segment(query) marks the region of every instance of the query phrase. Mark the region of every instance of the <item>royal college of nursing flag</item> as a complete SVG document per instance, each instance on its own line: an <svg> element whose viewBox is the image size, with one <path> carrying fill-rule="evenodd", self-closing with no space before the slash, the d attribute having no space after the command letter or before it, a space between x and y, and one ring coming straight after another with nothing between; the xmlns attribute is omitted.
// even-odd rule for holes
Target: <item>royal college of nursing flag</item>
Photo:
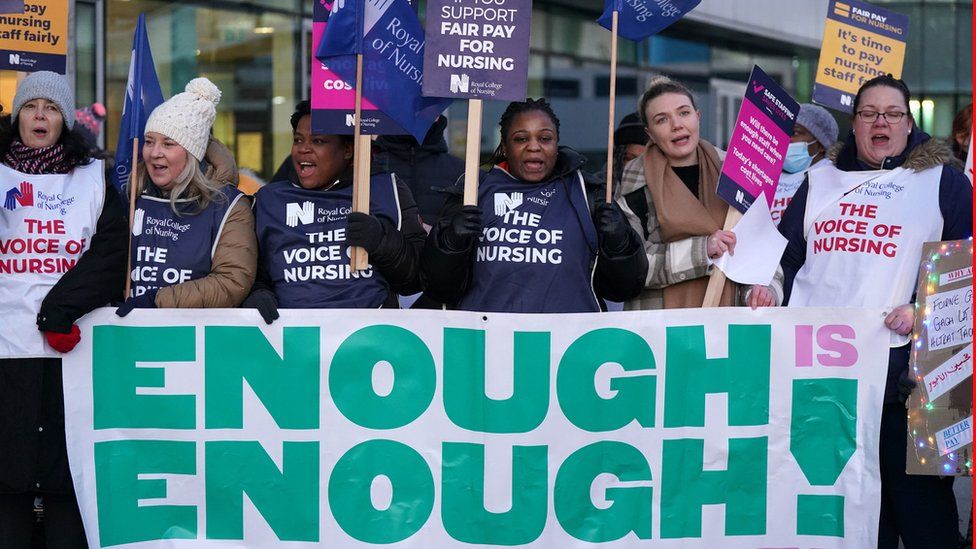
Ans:
<svg viewBox="0 0 976 549"><path fill-rule="evenodd" d="M606 29L612 30L612 15L615 10L619 12L618 19L618 34L622 37L634 41L640 41L647 37L658 33L677 21L700 4L701 0L605 0L604 11L597 22Z"/></svg>
<svg viewBox="0 0 976 549"><path fill-rule="evenodd" d="M409 133L421 142L438 115L450 105L451 99L422 96L425 35L416 13L406 0L334 0L326 28L315 55L349 85L356 86L356 54L363 54L363 76L362 95Z"/></svg>
<svg viewBox="0 0 976 549"><path fill-rule="evenodd" d="M139 139L141 144L145 128L149 115L163 100L161 88L155 69L146 29L144 14L140 14L136 28L134 37L122 117L120 126L115 159L115 176L113 183L125 200L129 200L124 188L130 176L133 161L132 154L132 139Z"/></svg>

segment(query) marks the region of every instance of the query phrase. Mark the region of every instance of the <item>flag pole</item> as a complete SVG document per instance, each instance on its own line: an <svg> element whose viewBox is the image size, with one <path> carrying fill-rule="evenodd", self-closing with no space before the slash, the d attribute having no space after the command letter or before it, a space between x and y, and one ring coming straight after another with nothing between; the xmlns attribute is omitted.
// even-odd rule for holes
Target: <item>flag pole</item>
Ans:
<svg viewBox="0 0 976 549"><path fill-rule="evenodd" d="M478 205L478 195L481 135L482 119L482 99L468 99L468 114L465 159L465 169L463 205Z"/></svg>
<svg viewBox="0 0 976 549"><path fill-rule="evenodd" d="M360 51L357 56L355 95L354 161L354 168L352 206L353 212L369 213L370 190L369 183L370 172L371 140L369 135L363 135L361 128L362 100L363 68L363 55ZM358 247L350 247L350 266L353 271L365 270L368 266L368 255L365 249Z"/></svg>
<svg viewBox="0 0 976 549"><path fill-rule="evenodd" d="M613 197L614 149L614 131L616 84L617 56L618 24L619 12L615 5L612 15L611 57L610 72L609 95L608 145L607 154L606 193L605 199L607 203L612 203Z"/></svg>
<svg viewBox="0 0 976 549"><path fill-rule="evenodd" d="M133 226L135 211L137 179L137 172L139 137L132 138L131 170L129 178L129 202L128 231L127 264L123 300L128 299L130 296L132 281L132 252Z"/></svg>

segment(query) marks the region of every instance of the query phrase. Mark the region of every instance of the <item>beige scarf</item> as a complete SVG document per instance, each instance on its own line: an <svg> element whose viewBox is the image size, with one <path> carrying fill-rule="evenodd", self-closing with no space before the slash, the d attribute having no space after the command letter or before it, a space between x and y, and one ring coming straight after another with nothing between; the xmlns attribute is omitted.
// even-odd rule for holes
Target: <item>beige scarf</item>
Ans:
<svg viewBox="0 0 976 549"><path fill-rule="evenodd" d="M708 236L723 227L729 206L716 193L721 165L716 149L709 143L701 139L697 148L697 161L699 168L699 186L697 199L671 168L669 160L655 144L649 144L644 158L645 180L656 211L664 244L696 236ZM673 284L663 290L664 308L678 308L701 307L708 282L708 277ZM734 304L734 283L726 280L719 306L730 306Z"/></svg>

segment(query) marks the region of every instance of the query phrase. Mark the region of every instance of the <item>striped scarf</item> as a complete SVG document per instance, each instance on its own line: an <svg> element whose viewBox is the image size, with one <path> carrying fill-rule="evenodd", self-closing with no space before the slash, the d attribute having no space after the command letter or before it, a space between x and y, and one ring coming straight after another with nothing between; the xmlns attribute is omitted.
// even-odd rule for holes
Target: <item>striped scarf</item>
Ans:
<svg viewBox="0 0 976 549"><path fill-rule="evenodd" d="M28 174L62 174L70 172L72 168L66 161L63 145L57 144L42 148L31 148L16 140L11 143L10 148L4 157L3 163L17 171Z"/></svg>

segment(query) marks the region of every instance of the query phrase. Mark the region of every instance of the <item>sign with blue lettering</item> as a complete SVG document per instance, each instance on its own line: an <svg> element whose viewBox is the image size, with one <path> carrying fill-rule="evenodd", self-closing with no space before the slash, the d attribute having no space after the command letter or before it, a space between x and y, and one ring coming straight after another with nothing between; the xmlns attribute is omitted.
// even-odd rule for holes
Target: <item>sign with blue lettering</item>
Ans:
<svg viewBox="0 0 976 549"><path fill-rule="evenodd" d="M524 100L526 96L532 8L531 0L433 0L428 3L426 30L427 41L424 58L424 73L423 92L425 96L513 101Z"/></svg>

